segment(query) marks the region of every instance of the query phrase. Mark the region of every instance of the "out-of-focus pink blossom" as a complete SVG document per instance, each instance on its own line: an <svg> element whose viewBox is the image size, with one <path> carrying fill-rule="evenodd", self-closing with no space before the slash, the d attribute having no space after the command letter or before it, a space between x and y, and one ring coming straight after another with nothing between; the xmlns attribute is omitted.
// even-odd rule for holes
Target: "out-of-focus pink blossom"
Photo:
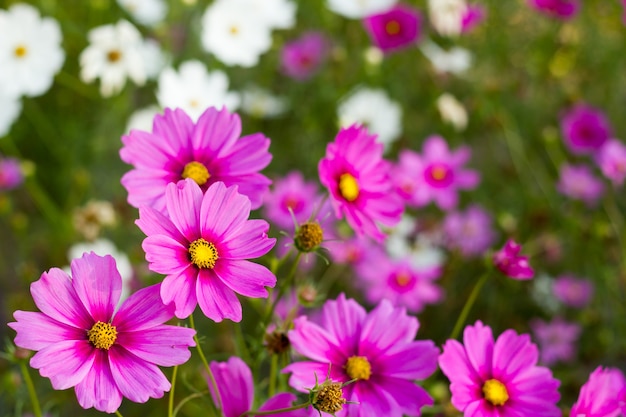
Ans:
<svg viewBox="0 0 626 417"><path fill-rule="evenodd" d="M626 178L626 146L620 141L616 139L612 139L603 145L600 149L595 158L597 163L605 177L609 179L617 186L621 186Z"/></svg>
<svg viewBox="0 0 626 417"><path fill-rule="evenodd" d="M584 202L589 206L594 206L604 193L604 183L593 175L590 168L584 165L575 165L565 164L561 166L559 182L557 184L557 190L562 194L574 200L580 200Z"/></svg>
<svg viewBox="0 0 626 417"><path fill-rule="evenodd" d="M594 287L592 281L585 279L581 279L568 275L563 275L556 278L553 284L552 288L554 296L561 302L569 307L578 308L583 308L587 306L593 297Z"/></svg>
<svg viewBox="0 0 626 417"><path fill-rule="evenodd" d="M540 12L555 18L563 20L567 20L572 18L579 12L580 6L579 0L528 0L529 5Z"/></svg>
<svg viewBox="0 0 626 417"><path fill-rule="evenodd" d="M396 50L401 49L417 42L420 36L421 24L421 16L418 11L411 7L406 5L399 4L384 13L372 15L364 19L363 24L375 46L386 52L390 52Z"/></svg>
<svg viewBox="0 0 626 417"><path fill-rule="evenodd" d="M582 330L581 326L576 323L567 322L561 318L557 318L552 321L548 322L538 319L533 320L530 325L539 345L541 362L546 366L550 366L558 362L570 362L575 358L576 350L576 345Z"/></svg>
<svg viewBox="0 0 626 417"><path fill-rule="evenodd" d="M534 271L528 263L528 257L518 255L521 250L521 246L511 239L509 239L501 250L495 253L493 258L494 264L502 273L511 278L519 280L527 280L533 278L534 274Z"/></svg>
<svg viewBox="0 0 626 417"><path fill-rule="evenodd" d="M330 47L330 42L321 32L307 32L297 39L285 44L281 53L281 62L283 72L290 77L300 81L304 81L310 78L316 73L327 58Z"/></svg>
<svg viewBox="0 0 626 417"><path fill-rule="evenodd" d="M603 112L598 109L583 103L575 106L567 111L562 117L560 122L562 134L566 145L572 153L579 155L582 154L594 154L607 142L612 135L612 129L609 121Z"/></svg>

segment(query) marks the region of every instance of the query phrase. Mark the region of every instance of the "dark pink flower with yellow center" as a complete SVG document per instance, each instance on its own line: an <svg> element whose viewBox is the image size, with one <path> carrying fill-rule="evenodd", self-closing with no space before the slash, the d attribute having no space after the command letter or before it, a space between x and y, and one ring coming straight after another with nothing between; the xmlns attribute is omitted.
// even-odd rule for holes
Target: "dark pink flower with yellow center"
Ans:
<svg viewBox="0 0 626 417"><path fill-rule="evenodd" d="M192 314L197 304L208 318L218 322L225 318L238 322L242 319L242 308L236 294L255 298L268 297L266 286L274 287L277 278L265 267L247 260L265 255L275 245L275 240L267 237L269 226L265 220L249 220L250 201L246 196L239 194L236 186L227 187L221 182L212 184L204 194L198 185L190 178L175 184L169 184L166 189L166 208L169 218L151 207L140 207L140 218L135 222L147 236L142 245L151 271L167 275L162 283L160 292L163 303L175 305L177 318L185 318Z"/></svg>
<svg viewBox="0 0 626 417"><path fill-rule="evenodd" d="M150 398L161 398L171 385L158 366L173 366L185 363L191 357L188 347L195 346L192 329L164 324L174 316L173 308L162 304L159 293L159 285L147 287L132 295L115 311L122 292L122 279L111 256L101 257L91 252L71 262L71 279L62 269L54 268L43 274L40 279L31 285L31 291L35 304L42 312L15 311L16 322L8 323L17 333L15 345L38 352L30 359L30 365L50 380L54 389L61 390L74 387L79 404L85 409L93 407L102 412L113 413L119 408L123 397L142 404Z"/></svg>
<svg viewBox="0 0 626 417"><path fill-rule="evenodd" d="M299 316L294 322L294 329L289 332L288 336L294 350L310 360L292 363L282 371L292 373L288 384L302 392L315 385L316 379L323 380L329 374L330 379L339 382L355 381L343 388L344 398L359 404L345 404L338 417L420 416L421 407L433 404L433 400L424 389L413 382L429 377L436 369L438 349L432 341L414 341L419 325L418 319L407 315L404 308L393 307L389 300L383 300L370 314L355 301L341 294L337 300L326 301L317 324Z"/></svg>
<svg viewBox="0 0 626 417"><path fill-rule="evenodd" d="M421 25L421 17L418 11L406 5L399 4L384 13L372 15L364 19L363 24L375 46L385 52L389 52L403 48L415 43L419 40Z"/></svg>
<svg viewBox="0 0 626 417"><path fill-rule="evenodd" d="M228 186L237 185L240 193L246 195L251 201L251 207L255 209L261 206L263 194L267 191L271 181L259 172L269 164L272 157L268 151L270 140L260 133L240 137L241 131L241 122L237 113L231 113L225 108L221 110L211 107L201 115L196 123L181 109L165 109L164 114L155 116L152 132L134 130L121 138L124 146L120 151L120 156L123 161L135 167L123 176L121 182L128 192L128 203L135 207L150 206L163 213L165 212L165 189L168 184L177 182L182 179L191 178L205 191L213 183L222 182Z"/></svg>
<svg viewBox="0 0 626 417"><path fill-rule="evenodd" d="M450 381L451 403L466 416L497 417L519 416L558 417L563 416L557 404L560 397L558 390L560 383L547 367L537 366L538 350L527 334L518 335L515 331L510 329L501 334L495 342L491 328L478 321L472 326L467 326L464 331L463 344L455 340L447 340L439 359L439 366Z"/></svg>
<svg viewBox="0 0 626 417"><path fill-rule="evenodd" d="M407 204L417 207L425 206L433 200L441 209L448 210L455 208L458 202L458 190L474 189L478 184L481 176L475 171L462 168L471 156L471 151L467 146L463 146L454 151L450 151L447 144L441 136L432 136L427 138L423 146L423 154L421 155L409 150L402 151L399 156L399 161L393 172L394 182L399 194L406 200Z"/></svg>
<svg viewBox="0 0 626 417"><path fill-rule="evenodd" d="M382 158L383 145L376 142L376 136L368 134L367 129L356 124L348 128L341 129L332 143L328 144L325 157L321 159L318 166L320 182L329 190L332 204L337 218L345 217L349 225L360 235L366 235L381 241L385 236L379 228L378 223L388 226L392 226L399 222L404 208L401 200L394 190L389 176L390 164Z"/></svg>

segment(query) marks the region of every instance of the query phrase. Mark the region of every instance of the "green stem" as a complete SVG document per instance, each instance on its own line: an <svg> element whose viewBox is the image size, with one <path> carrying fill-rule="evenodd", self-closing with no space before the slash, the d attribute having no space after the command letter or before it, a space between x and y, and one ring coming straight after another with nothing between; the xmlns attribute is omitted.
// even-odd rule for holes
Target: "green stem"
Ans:
<svg viewBox="0 0 626 417"><path fill-rule="evenodd" d="M460 332L475 301L482 287L486 281L489 275L489 270L480 278L473 289L460 314L458 318L449 339L455 339L459 336Z"/></svg>
<svg viewBox="0 0 626 417"><path fill-rule="evenodd" d="M194 323L193 314L189 315L190 327L195 330L196 330L196 334L194 336L194 340L196 344L196 348L198 352L206 370L212 387L220 414L224 416L221 396L219 391L217 382L212 372L208 362L204 354L197 336L197 331Z"/></svg>
<svg viewBox="0 0 626 417"><path fill-rule="evenodd" d="M171 387L169 395L168 412L168 417L173 417L173 416L174 394L175 390L177 371L178 371L178 366L175 366L173 370L172 377Z"/></svg>
<svg viewBox="0 0 626 417"><path fill-rule="evenodd" d="M277 371L278 365L278 356L277 354L273 354L271 358L270 378L269 385L269 396L271 397L275 394L276 388Z"/></svg>
<svg viewBox="0 0 626 417"><path fill-rule="evenodd" d="M116 410L115 413L118 417L123 417L121 413L120 414L119 410Z"/></svg>
<svg viewBox="0 0 626 417"><path fill-rule="evenodd" d="M291 282L295 276L299 262L302 256L302 252L298 252L298 253L294 262L291 270L289 274L283 283L279 287L278 293L276 297L272 303L270 308L263 321L263 328L264 333L271 320L277 304L284 294L286 288L290 286Z"/></svg>
<svg viewBox="0 0 626 417"><path fill-rule="evenodd" d="M262 411L252 410L242 413L240 417L243 417L247 415L270 415L288 412L304 408L310 405L310 402L307 401L306 403L296 405L291 407L278 409L274 410L270 410Z"/></svg>
<svg viewBox="0 0 626 417"><path fill-rule="evenodd" d="M21 360L20 365L21 371L23 375L24 381L27 387L31 401L35 417L42 417L42 413L38 398L35 390L34 385L29 373L25 362Z"/></svg>
<svg viewBox="0 0 626 417"><path fill-rule="evenodd" d="M173 412L172 417L176 417L176 416L182 407L188 402L196 398L200 398L210 393L207 391L202 391L204 392L200 392L192 394L186 397L182 400L179 403L176 407Z"/></svg>

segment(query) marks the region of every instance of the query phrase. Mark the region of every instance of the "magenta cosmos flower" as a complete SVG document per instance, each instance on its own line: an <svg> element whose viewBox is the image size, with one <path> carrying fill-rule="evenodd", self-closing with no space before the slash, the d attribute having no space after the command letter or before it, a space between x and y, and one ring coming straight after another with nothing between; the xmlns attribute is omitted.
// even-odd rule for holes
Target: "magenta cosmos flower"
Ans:
<svg viewBox="0 0 626 417"><path fill-rule="evenodd" d="M359 235L366 235L381 241L385 236L378 227L377 222L387 226L392 226L399 222L404 208L401 200L395 192L389 178L390 164L382 159L383 145L376 142L376 135L369 135L365 127L355 125L341 129L332 143L328 144L325 157L318 163L320 182L329 190L333 207L338 218L345 216L348 223Z"/></svg>
<svg viewBox="0 0 626 417"><path fill-rule="evenodd" d="M417 318L406 315L405 308L395 308L385 299L370 313L353 300L347 299L342 293L337 300L327 301L322 310L318 324L311 322L305 317L299 317L294 322L294 330L289 331L288 336L294 350L310 360L296 362L286 367L282 372L292 372L289 382L292 387L304 392L315 384L315 376L322 381L330 370L330 379L339 382L356 381L343 388L344 398L360 404L346 404L341 412L337 413L337 417L370 417L407 415L418 416L423 405L433 405L433 400L423 388L415 384L415 380L425 379L436 370L438 350L432 341L414 341L419 325Z"/></svg>
<svg viewBox="0 0 626 417"><path fill-rule="evenodd" d="M610 138L612 129L609 121L602 111L586 104L579 104L566 112L560 122L562 134L566 145L572 153L579 155L596 153Z"/></svg>
<svg viewBox="0 0 626 417"><path fill-rule="evenodd" d="M400 195L405 198L408 204L415 207L425 206L433 200L441 209L448 210L452 209L457 205L458 199L457 191L476 188L480 180L479 174L472 170L464 170L463 166L471 156L471 151L467 146L463 146L452 152L448 148L447 144L441 136L432 136L427 138L423 146L423 154L420 155L410 150L405 150L400 153L398 165L394 169L394 181Z"/></svg>
<svg viewBox="0 0 626 417"><path fill-rule="evenodd" d="M201 114L196 125L182 109L165 109L164 114L155 116L152 132L134 130L122 137L123 147L120 151L121 160L136 167L123 176L121 182L129 193L128 201L133 207L150 206L163 213L165 209L165 189L168 184L187 178L193 179L205 191L212 183L223 182L228 186L238 185L239 192L250 198L253 210L260 207L263 195L267 190L271 181L259 172L268 165L272 157L268 151L270 140L260 133L240 137L241 131L241 123L238 114L229 113L227 109L218 110L212 107Z"/></svg>
<svg viewBox="0 0 626 417"><path fill-rule="evenodd" d="M570 417L620 417L624 411L622 408L626 399L623 395L626 388L626 380L623 374L619 369L597 367L591 374L588 381L581 388L578 400L572 407L570 413Z"/></svg>
<svg viewBox="0 0 626 417"><path fill-rule="evenodd" d="M0 157L0 191L9 190L19 187L24 181L24 176L20 164L19 160L13 158L5 157L7 158Z"/></svg>
<svg viewBox="0 0 626 417"><path fill-rule="evenodd" d="M60 390L74 387L79 404L85 409L93 407L102 412L113 413L119 408L123 396L135 402L145 403L149 398L161 398L171 385L158 367L180 365L190 358L188 347L195 346L192 329L162 324L173 318L173 308L164 306L159 297L159 284L138 291L123 302L118 311L114 312L122 291L122 279L111 256L100 257L92 252L70 262L72 279L63 270L52 268L30 287L35 304L42 312L15 311L14 316L17 321L9 324L17 333L15 344L23 348L38 351L30 360L31 366L50 379L54 389Z"/></svg>
<svg viewBox="0 0 626 417"><path fill-rule="evenodd" d="M406 5L399 4L384 13L372 15L364 19L363 23L374 45L385 52L389 52L401 49L417 42L420 35L421 23L421 17L418 11L411 7Z"/></svg>
<svg viewBox="0 0 626 417"><path fill-rule="evenodd" d="M556 318L550 322L546 322L542 320L538 319L533 320L530 325L539 346L541 363L547 366L550 366L558 362L570 362L575 358L577 343L582 330L581 326L576 323L566 321L561 318Z"/></svg>
<svg viewBox="0 0 626 417"><path fill-rule="evenodd" d="M483 22L486 16L486 11L485 7L480 4L468 4L466 9L462 16L461 21L461 29L462 33L468 33L472 31L478 25Z"/></svg>
<svg viewBox="0 0 626 417"><path fill-rule="evenodd" d="M297 39L285 44L281 53L281 59L283 72L288 76L299 81L304 81L312 77L320 68L326 59L329 51L330 43L326 37L321 33L317 32L307 32Z"/></svg>
<svg viewBox="0 0 626 417"><path fill-rule="evenodd" d="M510 329L501 334L495 342L490 327L477 320L474 326L467 326L464 331L464 345L455 340L448 340L443 347L443 352L439 358L439 366L451 382L452 404L466 416L495 417L523 416L558 417L562 415L556 404L560 397L558 390L560 384L548 368L537 366L538 350L527 334L519 335Z"/></svg>
<svg viewBox="0 0 626 417"><path fill-rule="evenodd" d="M586 307L590 302L593 296L594 288L593 282L587 279L582 279L567 275L563 275L555 278L552 288L554 296L561 302L567 306L580 309Z"/></svg>
<svg viewBox="0 0 626 417"><path fill-rule="evenodd" d="M527 0L529 5L540 12L557 19L566 20L574 17L578 12L580 8L579 0Z"/></svg>
<svg viewBox="0 0 626 417"><path fill-rule="evenodd" d="M248 220L250 212L250 199L238 193L236 186L227 187L221 182L212 184L204 194L198 185L190 178L175 184L169 184L166 189L166 207L169 218L152 208L143 206L139 211L141 217L135 222L147 236L142 245L151 271L167 275L161 286L161 297L165 304L175 303L177 318L185 318L192 314L197 304L205 315L216 322L226 318L239 322L242 317L242 309L236 293L249 297L268 297L266 286L274 287L277 278L265 267L247 260L265 255L275 244L275 239L267 238L268 224L265 220Z"/></svg>
<svg viewBox="0 0 626 417"><path fill-rule="evenodd" d="M480 256L493 244L495 237L495 232L493 229L491 215L479 205L475 204L470 206L464 212L452 212L447 215L444 221L443 227L446 245L450 248L459 250L464 257Z"/></svg>
<svg viewBox="0 0 626 417"><path fill-rule="evenodd" d="M604 186L603 182L594 176L590 168L584 165L575 165L563 164L560 169L560 177L556 187L560 193L571 199L583 201L587 206L591 207L597 204L597 202L602 196L604 192Z"/></svg>
<svg viewBox="0 0 626 417"><path fill-rule="evenodd" d="M610 140L602 146L596 156L595 160L605 177L612 181L615 186L622 186L623 182L626 177L626 146L620 141L616 139Z"/></svg>
<svg viewBox="0 0 626 417"><path fill-rule="evenodd" d="M528 257L518 255L521 250L521 246L511 239L509 239L501 250L495 253L493 257L494 265L506 276L519 280L527 280L533 278L534 274L534 271L528 263Z"/></svg>

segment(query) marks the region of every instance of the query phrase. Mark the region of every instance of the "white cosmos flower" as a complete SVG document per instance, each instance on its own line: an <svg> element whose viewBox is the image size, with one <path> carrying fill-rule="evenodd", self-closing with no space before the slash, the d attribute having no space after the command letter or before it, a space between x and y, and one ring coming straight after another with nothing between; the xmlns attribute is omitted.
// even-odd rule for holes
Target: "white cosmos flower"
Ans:
<svg viewBox="0 0 626 417"><path fill-rule="evenodd" d="M430 22L438 33L444 36L458 36L462 30L462 19L467 10L467 5L465 0L429 0L428 2Z"/></svg>
<svg viewBox="0 0 626 417"><path fill-rule="evenodd" d="M239 65L245 67L251 67L257 64L261 55L271 47L271 26L259 16L255 7L251 7L250 0L217 0L208 7L202 18L202 28L201 39L203 47L209 52L215 55L217 59L227 65Z"/></svg>
<svg viewBox="0 0 626 417"><path fill-rule="evenodd" d="M395 102L390 99L384 90L361 87L342 100L338 108L339 125L343 127L348 127L354 123L358 123L366 126L370 132L378 135L377 141L386 145L386 147L400 136L401 132L401 123L402 111L400 106Z"/></svg>
<svg viewBox="0 0 626 417"><path fill-rule="evenodd" d="M143 59L145 67L146 75L147 79L156 79L166 66L169 59L163 51L159 43L153 39L146 39L141 50L143 55Z"/></svg>
<svg viewBox="0 0 626 417"><path fill-rule="evenodd" d="M454 96L448 93L443 93L437 100L437 107L441 116L443 121L452 124L457 131L462 131L467 127L468 121L468 115L466 110L462 103L457 100Z"/></svg>
<svg viewBox="0 0 626 417"><path fill-rule="evenodd" d="M442 73L446 73L460 74L466 71L471 67L472 61L472 56L469 50L459 47L453 47L447 51L441 48L436 44L429 41L424 41L420 47L422 52L431 62L436 71Z"/></svg>
<svg viewBox="0 0 626 417"><path fill-rule="evenodd" d="M268 91L255 86L251 86L242 91L242 109L245 113L258 118L270 118L278 116L284 113L287 107L285 99L274 96Z"/></svg>
<svg viewBox="0 0 626 417"><path fill-rule="evenodd" d="M143 25L152 26L157 24L163 21L166 15L168 10L166 2L163 0L117 0L118 4L131 15L134 20Z"/></svg>
<svg viewBox="0 0 626 417"><path fill-rule="evenodd" d="M100 26L91 30L88 35L90 44L81 54L79 58L81 67L81 78L88 83L93 82L96 78L100 78L101 84L100 91L103 96L110 96L121 91L125 84L127 77L140 86L146 81L147 75L146 66L144 60L144 51L145 45L140 33L132 24L125 20L120 20L117 24Z"/></svg>
<svg viewBox="0 0 626 417"><path fill-rule="evenodd" d="M13 96L7 95L0 91L0 138L4 136L9 132L12 125L19 116L22 109L22 104L21 99L17 96Z"/></svg>
<svg viewBox="0 0 626 417"><path fill-rule="evenodd" d="M225 73L219 70L208 72L205 66L200 61L190 60L181 64L178 73L172 68L166 68L158 78L157 98L159 103L162 107L181 108L195 121L208 107L212 106L220 108L225 106L231 111L236 110L241 102L237 93L229 92L228 87L229 82Z"/></svg>
<svg viewBox="0 0 626 417"><path fill-rule="evenodd" d="M44 94L52 84L54 76L62 67L65 57L65 53L61 47L62 35L58 22L51 17L41 18L38 10L32 6L18 3L14 5L8 10L0 10L0 89L7 95L16 97L21 95L32 96L38 96Z"/></svg>
<svg viewBox="0 0 626 417"><path fill-rule="evenodd" d="M270 28L277 29L288 29L294 27L295 23L296 8L296 4L289 0L243 0L241 4L245 3L246 7L253 9L258 18L266 23Z"/></svg>
<svg viewBox="0 0 626 417"><path fill-rule="evenodd" d="M392 6L396 4L397 0L327 0L327 5L329 9L338 14L348 18L356 19L360 19L389 10Z"/></svg>

